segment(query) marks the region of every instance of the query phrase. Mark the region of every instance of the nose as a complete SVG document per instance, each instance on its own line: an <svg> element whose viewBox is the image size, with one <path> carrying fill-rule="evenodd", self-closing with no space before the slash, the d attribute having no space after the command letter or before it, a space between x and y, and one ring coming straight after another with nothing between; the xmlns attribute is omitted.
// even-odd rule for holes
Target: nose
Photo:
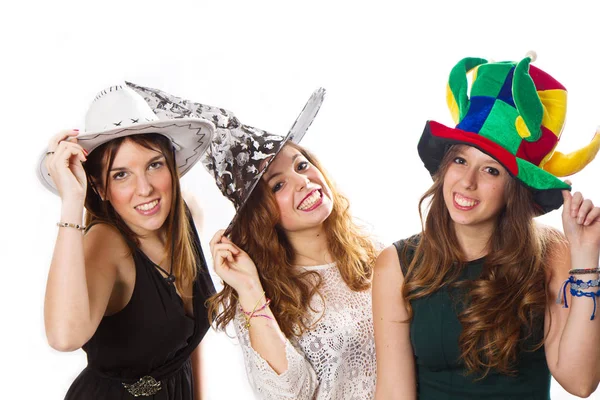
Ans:
<svg viewBox="0 0 600 400"><path fill-rule="evenodd" d="M477 182L478 172L477 168L471 167L467 167L469 168L466 168L462 177L461 178L461 185L466 189L468 189L473 190L477 188Z"/></svg>
<svg viewBox="0 0 600 400"><path fill-rule="evenodd" d="M140 174L137 179L136 182L136 190L138 195L141 196L148 196L152 193L153 189L153 187L150 181L146 175L144 174Z"/></svg>
<svg viewBox="0 0 600 400"><path fill-rule="evenodd" d="M294 179L294 183L297 191L301 191L303 189L310 183L310 179L306 175L302 174L295 174Z"/></svg>

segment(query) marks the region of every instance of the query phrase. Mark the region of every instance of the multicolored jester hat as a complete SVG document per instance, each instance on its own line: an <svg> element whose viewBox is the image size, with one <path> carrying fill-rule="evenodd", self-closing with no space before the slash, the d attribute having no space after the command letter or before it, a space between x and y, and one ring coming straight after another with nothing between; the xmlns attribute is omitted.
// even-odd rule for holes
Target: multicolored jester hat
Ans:
<svg viewBox="0 0 600 400"><path fill-rule="evenodd" d="M543 213L559 208L563 203L561 190L570 189L569 185L557 178L574 174L591 162L600 148L600 136L598 131L591 142L582 149L566 154L555 151L565 123L567 100L567 92L564 86L548 74L530 64L535 58L534 52L519 62L492 62L479 58L463 58L451 71L447 88L447 102L457 127L451 128L434 121L428 121L418 145L419 155L432 176L438 169L446 151L454 144L465 144L473 146L494 158L504 166L509 173L533 192L535 202ZM467 76L472 71L472 81L469 96Z"/></svg>

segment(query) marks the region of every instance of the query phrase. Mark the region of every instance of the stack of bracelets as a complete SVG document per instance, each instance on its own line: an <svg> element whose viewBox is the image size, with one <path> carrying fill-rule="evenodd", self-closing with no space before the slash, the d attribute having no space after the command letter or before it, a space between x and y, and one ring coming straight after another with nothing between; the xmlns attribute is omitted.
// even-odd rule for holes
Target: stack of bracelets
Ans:
<svg viewBox="0 0 600 400"><path fill-rule="evenodd" d="M243 309L241 305L238 307L243 314L246 320L245 328L247 329L251 326L250 321L253 317L264 317L271 320L273 319L269 315L265 314L258 314L258 312L265 310L270 304L271 300L267 298L265 302L261 307L257 308L259 303L262 298L262 295L257 302L254 308L251 312L248 312ZM264 297L264 291L263 294Z"/></svg>
<svg viewBox="0 0 600 400"><path fill-rule="evenodd" d="M568 308L566 293L567 287L570 283L570 292L572 296L592 298L594 306L590 320L594 320L596 309L596 298L600 296L600 290L594 291L594 288L598 288L600 279L593 279L586 282L582 280L576 279L575 275L590 274L596 274L600 273L600 266L599 268L583 269L572 269L569 271L570 277L564 283L558 295L557 302L559 305L561 301L561 292L564 299L564 308ZM583 291L591 288L592 288L592 291Z"/></svg>

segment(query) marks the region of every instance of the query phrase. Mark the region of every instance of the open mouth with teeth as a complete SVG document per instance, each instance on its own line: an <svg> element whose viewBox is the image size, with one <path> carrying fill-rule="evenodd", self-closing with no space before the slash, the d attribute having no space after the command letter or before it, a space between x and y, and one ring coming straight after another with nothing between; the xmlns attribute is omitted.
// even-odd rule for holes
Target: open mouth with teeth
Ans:
<svg viewBox="0 0 600 400"><path fill-rule="evenodd" d="M319 188L318 190L314 190L307 195L300 203L297 208L298 210L303 211L311 211L318 207L322 202L323 198L322 197L322 192Z"/></svg>
<svg viewBox="0 0 600 400"><path fill-rule="evenodd" d="M161 200L157 199L147 203L141 204L135 207L136 210L141 213L145 215L152 214L158 210L160 201Z"/></svg>
<svg viewBox="0 0 600 400"><path fill-rule="evenodd" d="M479 200L469 198L457 193L454 193L453 199L454 203L454 204L458 209L465 210L469 210L477 206L480 202Z"/></svg>

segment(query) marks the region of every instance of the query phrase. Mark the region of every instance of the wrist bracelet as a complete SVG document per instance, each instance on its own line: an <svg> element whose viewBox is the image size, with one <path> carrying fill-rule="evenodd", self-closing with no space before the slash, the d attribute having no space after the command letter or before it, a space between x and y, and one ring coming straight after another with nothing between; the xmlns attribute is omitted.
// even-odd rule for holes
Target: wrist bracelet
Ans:
<svg viewBox="0 0 600 400"><path fill-rule="evenodd" d="M86 230L86 226L82 225L64 222L58 222L56 225L59 227L64 227L73 228L82 231L82 232Z"/></svg>
<svg viewBox="0 0 600 400"><path fill-rule="evenodd" d="M585 274L600 273L600 267L596 267L598 268L580 269L573 269L569 270L569 275Z"/></svg>
<svg viewBox="0 0 600 400"><path fill-rule="evenodd" d="M600 279L590 280L586 282L582 280L576 280L572 274L563 284L561 289L559 292L557 300L557 304L561 304L561 292L564 299L564 308L568 308L568 303L566 295L567 284L570 286L570 294L575 297L587 297L593 299L593 310L591 315L590 320L594 320L596 312L597 305L596 298L600 297L600 290L593 292L585 292L581 289L595 288L600 286Z"/></svg>
<svg viewBox="0 0 600 400"><path fill-rule="evenodd" d="M264 317L271 320L274 319L268 315L264 314L257 314L257 312L262 311L268 307L271 301L271 300L267 298L264 304L259 308L257 308L260 301L263 297L265 293L263 292L260 298L259 298L252 311L250 312L245 311L240 303L239 308L242 313L245 319L246 319L246 323L244 327L248 330L251 325L250 320L255 317Z"/></svg>

